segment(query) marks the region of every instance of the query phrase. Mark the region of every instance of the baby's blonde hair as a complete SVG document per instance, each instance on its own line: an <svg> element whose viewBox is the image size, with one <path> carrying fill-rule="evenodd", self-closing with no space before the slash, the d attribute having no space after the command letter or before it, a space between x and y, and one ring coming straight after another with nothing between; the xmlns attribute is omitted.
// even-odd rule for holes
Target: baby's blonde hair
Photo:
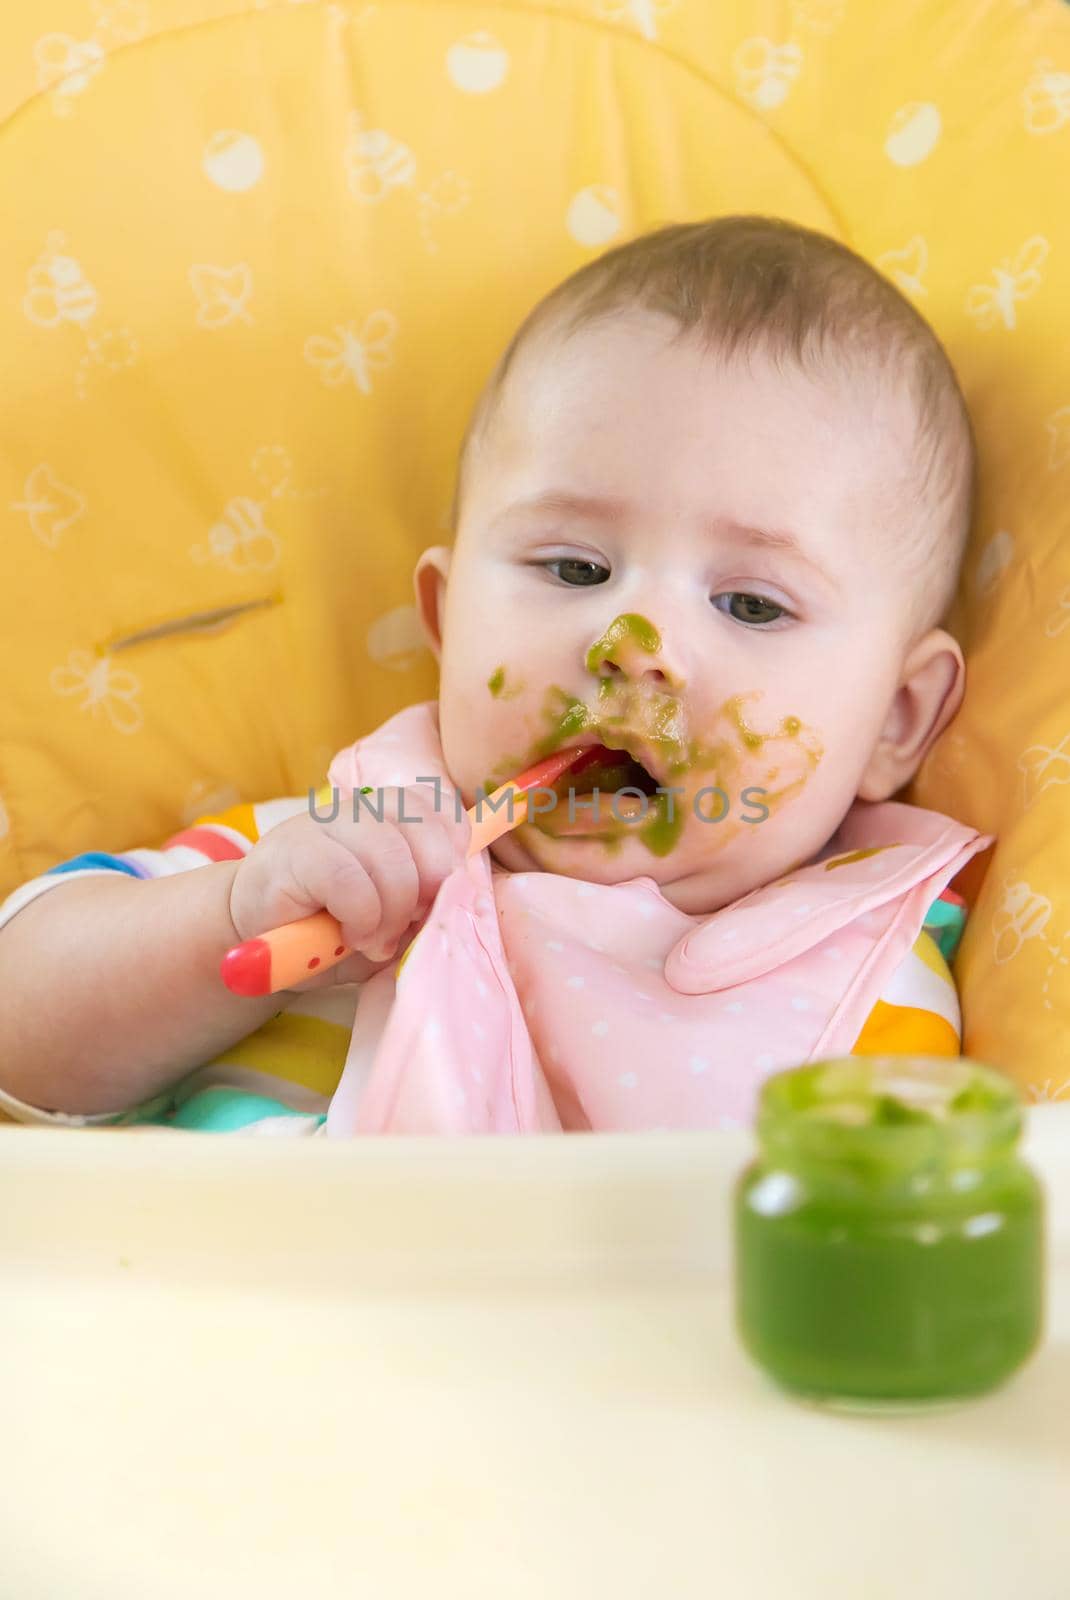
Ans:
<svg viewBox="0 0 1070 1600"><path fill-rule="evenodd" d="M494 416L505 382L519 352L544 334L565 338L582 327L632 307L668 314L684 335L697 334L708 348L727 358L756 351L818 377L836 368L870 375L883 369L908 387L916 407L915 468L918 504L926 513L913 544L906 538L896 552L915 569L918 599L914 624L927 627L941 618L953 596L972 519L976 485L976 452L970 419L952 364L932 328L897 288L853 250L828 236L781 219L757 215L730 215L699 222L667 225L644 234L595 258L555 287L527 315L496 364L476 404L461 448L452 524L457 527L467 473Z"/></svg>

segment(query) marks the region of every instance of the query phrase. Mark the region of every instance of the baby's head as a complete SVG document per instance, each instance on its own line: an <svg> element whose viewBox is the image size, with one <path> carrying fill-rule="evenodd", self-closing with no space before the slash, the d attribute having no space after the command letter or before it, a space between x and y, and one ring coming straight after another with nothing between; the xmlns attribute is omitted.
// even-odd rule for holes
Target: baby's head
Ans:
<svg viewBox="0 0 1070 1600"><path fill-rule="evenodd" d="M846 247L801 227L758 216L665 227L595 259L548 295L525 320L492 374L470 424L459 467L454 546L426 551L416 571L417 605L441 666L440 722L446 766L467 800L558 746L598 742L633 758L576 779L575 789L600 782L599 808L562 801L496 845L496 858L512 870L542 869L605 883L649 875L681 910L710 911L781 875L825 846L855 799L882 801L901 789L960 705L965 676L959 645L938 625L953 594L971 517L975 458L968 415L951 366L930 327L890 283ZM613 802L608 791L624 783L644 792Z"/></svg>

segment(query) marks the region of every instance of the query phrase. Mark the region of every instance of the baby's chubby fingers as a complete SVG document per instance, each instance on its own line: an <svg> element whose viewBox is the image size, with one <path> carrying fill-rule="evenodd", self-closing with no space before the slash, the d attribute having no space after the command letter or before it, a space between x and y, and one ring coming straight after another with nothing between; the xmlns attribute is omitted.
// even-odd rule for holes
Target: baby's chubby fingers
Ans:
<svg viewBox="0 0 1070 1600"><path fill-rule="evenodd" d="M465 860L471 833L471 825L458 795L438 784L381 791L381 806L384 819L395 824L403 834L412 851L420 882L420 894L417 909L420 914L426 913L445 878Z"/></svg>
<svg viewBox="0 0 1070 1600"><path fill-rule="evenodd" d="M344 942L377 963L392 955L398 943L426 913L442 881L465 857L470 830L466 817L455 818L452 794L447 805L437 803L432 789L383 790L371 808L336 807L337 815L328 819L312 813L288 819L267 833L240 864L230 890L230 914L239 939L245 940L325 908L341 925Z"/></svg>
<svg viewBox="0 0 1070 1600"><path fill-rule="evenodd" d="M371 803L328 825L331 837L344 846L361 863L379 894L381 917L374 939L361 947L372 960L381 960L391 955L413 922L420 922L427 913L442 882L465 858L471 829L462 809L457 817L452 794L443 795L423 786L400 790L393 788L374 792Z"/></svg>
<svg viewBox="0 0 1070 1600"><path fill-rule="evenodd" d="M229 901L230 917L239 940L244 941L326 909L342 924L345 942L356 948L375 934L383 914L378 888L359 860L310 815L300 815L279 824L266 833L240 863L231 885Z"/></svg>

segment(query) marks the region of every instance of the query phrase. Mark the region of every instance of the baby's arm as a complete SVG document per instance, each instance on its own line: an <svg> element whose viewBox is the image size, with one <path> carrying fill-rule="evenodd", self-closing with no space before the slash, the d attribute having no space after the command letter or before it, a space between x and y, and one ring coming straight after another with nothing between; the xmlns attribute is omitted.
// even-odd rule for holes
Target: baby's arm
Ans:
<svg viewBox="0 0 1070 1600"><path fill-rule="evenodd" d="M302 812L277 823L241 856L142 881L116 871L58 882L26 902L0 930L0 1088L28 1105L85 1114L119 1111L147 1099L260 1026L286 1003L280 994L254 1000L233 996L222 984L218 966L227 947L325 907L339 919L353 954L335 968L300 985L301 989L362 980L387 963L425 915L443 878L464 858L468 820L455 821L451 804L433 811L426 789L401 791L402 815L420 822L397 821L399 801L386 802L383 821L341 815L329 824Z"/></svg>
<svg viewBox="0 0 1070 1600"><path fill-rule="evenodd" d="M219 979L219 963L227 947L236 941L228 910L229 894L240 863L234 860L142 882L119 872L62 882L26 905L0 931L0 1087L31 1106L85 1114L118 1111L150 1098L261 1025L285 1003L278 994L248 1001L232 994Z"/></svg>

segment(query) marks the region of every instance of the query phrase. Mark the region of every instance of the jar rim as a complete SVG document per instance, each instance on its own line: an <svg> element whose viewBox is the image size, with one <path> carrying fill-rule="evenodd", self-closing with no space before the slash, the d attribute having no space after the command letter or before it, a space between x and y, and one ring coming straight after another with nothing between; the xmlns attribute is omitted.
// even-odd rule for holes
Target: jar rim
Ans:
<svg viewBox="0 0 1070 1600"><path fill-rule="evenodd" d="M765 1080L759 1099L758 1136L764 1148L784 1159L801 1159L890 1175L915 1171L920 1167L952 1167L988 1162L1012 1150L1022 1131L1022 1100L1012 1080L997 1070L964 1057L862 1055L829 1059L782 1071Z"/></svg>

